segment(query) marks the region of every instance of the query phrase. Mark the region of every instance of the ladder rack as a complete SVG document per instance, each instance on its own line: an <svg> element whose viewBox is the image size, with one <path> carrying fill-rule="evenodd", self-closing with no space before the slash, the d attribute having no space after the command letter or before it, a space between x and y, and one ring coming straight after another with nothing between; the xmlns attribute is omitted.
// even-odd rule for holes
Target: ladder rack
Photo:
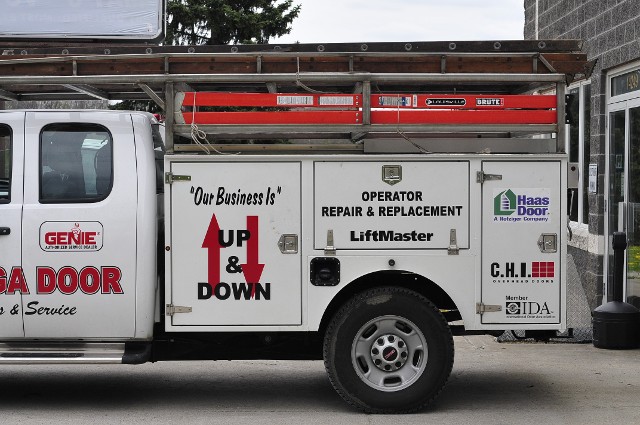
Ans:
<svg viewBox="0 0 640 425"><path fill-rule="evenodd" d="M575 79L588 77L594 65L580 52L581 43L571 40L547 41L374 43L312 45L308 44L237 46L162 46L7 44L0 46L0 98L9 101L99 99L114 101L151 99L166 113L166 142L169 150L195 150L190 138L194 125L216 143L222 140L325 139L355 141L445 137L470 138L498 138L554 133L563 141L565 85ZM291 145L271 145L272 150L292 149ZM555 95L539 95L546 90L555 90ZM564 150L557 142L556 150Z"/></svg>

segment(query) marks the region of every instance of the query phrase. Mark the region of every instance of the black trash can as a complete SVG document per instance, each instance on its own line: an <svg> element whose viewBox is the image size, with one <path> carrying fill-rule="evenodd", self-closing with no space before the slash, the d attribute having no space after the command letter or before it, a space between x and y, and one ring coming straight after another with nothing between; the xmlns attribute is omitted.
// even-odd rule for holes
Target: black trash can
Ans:
<svg viewBox="0 0 640 425"><path fill-rule="evenodd" d="M595 309L592 313L593 337L593 345L598 348L611 349L632 349L640 346L640 310L633 305L622 301L623 297L623 285L625 261L624 252L627 247L626 235L621 232L613 232L612 245L614 252L613 300Z"/></svg>
<svg viewBox="0 0 640 425"><path fill-rule="evenodd" d="M627 303L616 301L612 301L597 308L592 312L593 334L593 345L598 348L611 349L632 349L640 346L640 311L632 305Z"/></svg>

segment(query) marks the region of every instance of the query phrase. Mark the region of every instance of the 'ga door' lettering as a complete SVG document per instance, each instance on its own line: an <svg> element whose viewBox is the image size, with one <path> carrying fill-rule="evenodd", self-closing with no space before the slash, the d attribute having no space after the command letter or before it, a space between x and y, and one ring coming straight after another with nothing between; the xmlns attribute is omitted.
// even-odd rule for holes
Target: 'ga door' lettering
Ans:
<svg viewBox="0 0 640 425"><path fill-rule="evenodd" d="M97 293L104 294L124 294L121 283L122 273L120 268L113 266L104 266L100 267L88 266L78 270L70 266L65 266L57 270L50 267L43 266L36 268L36 294L50 294L57 292L66 295L70 295L80 291L85 294L92 295ZM18 292L25 294L30 294L29 286L21 267L13 267L8 275L4 268L0 267L0 294L14 294Z"/></svg>

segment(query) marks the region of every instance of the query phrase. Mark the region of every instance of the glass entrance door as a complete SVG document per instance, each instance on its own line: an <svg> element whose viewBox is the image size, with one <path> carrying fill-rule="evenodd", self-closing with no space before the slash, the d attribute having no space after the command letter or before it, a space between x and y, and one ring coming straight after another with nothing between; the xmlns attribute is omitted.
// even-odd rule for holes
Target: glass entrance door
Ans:
<svg viewBox="0 0 640 425"><path fill-rule="evenodd" d="M609 200L608 241L608 275L607 296L611 299L613 284L613 251L611 247L611 234L616 231L626 232L628 245L626 253L625 295L626 301L640 307L640 100L622 102L610 108L609 119Z"/></svg>
<svg viewBox="0 0 640 425"><path fill-rule="evenodd" d="M640 105L628 109L628 147L629 157L627 181L628 200L627 205L626 228L628 241L627 260L626 301L640 307Z"/></svg>

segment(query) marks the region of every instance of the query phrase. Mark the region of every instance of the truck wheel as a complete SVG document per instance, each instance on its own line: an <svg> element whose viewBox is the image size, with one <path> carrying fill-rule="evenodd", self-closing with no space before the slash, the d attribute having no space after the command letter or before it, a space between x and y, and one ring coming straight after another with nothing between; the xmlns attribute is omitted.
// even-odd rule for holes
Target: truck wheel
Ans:
<svg viewBox="0 0 640 425"><path fill-rule="evenodd" d="M365 291L353 297L334 316L326 331L323 350L325 366L333 386L343 399L355 407L368 413L405 413L419 410L431 403L441 391L452 370L454 354L453 339L446 320L440 312L429 300L417 293L403 288L383 287Z"/></svg>

